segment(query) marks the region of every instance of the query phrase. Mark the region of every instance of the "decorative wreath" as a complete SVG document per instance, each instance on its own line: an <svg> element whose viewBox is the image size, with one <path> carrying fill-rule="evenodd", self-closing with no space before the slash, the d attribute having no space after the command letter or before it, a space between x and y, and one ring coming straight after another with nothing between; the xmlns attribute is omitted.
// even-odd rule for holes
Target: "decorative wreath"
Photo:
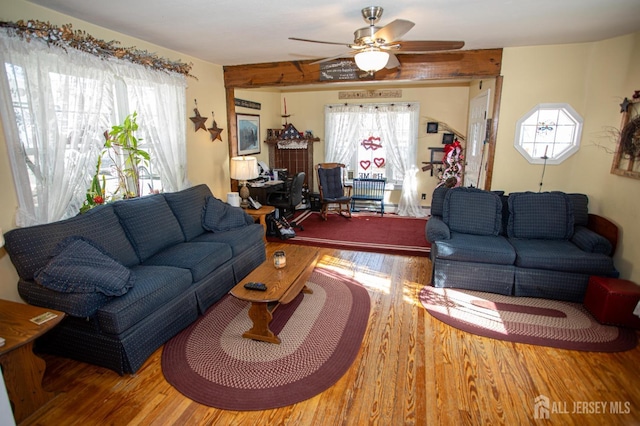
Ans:
<svg viewBox="0 0 640 426"><path fill-rule="evenodd" d="M623 153L633 159L640 158L640 115L629 122L622 130L620 136L620 146Z"/></svg>

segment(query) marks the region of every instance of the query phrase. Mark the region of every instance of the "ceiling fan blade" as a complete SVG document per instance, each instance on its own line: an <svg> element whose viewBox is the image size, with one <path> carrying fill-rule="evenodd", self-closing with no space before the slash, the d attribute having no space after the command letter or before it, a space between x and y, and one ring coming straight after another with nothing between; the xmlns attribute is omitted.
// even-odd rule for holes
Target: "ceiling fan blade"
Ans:
<svg viewBox="0 0 640 426"><path fill-rule="evenodd" d="M310 63L310 65L318 64L322 63L341 58L352 57L355 52L348 52L326 58L321 59Z"/></svg>
<svg viewBox="0 0 640 426"><path fill-rule="evenodd" d="M345 46L350 47L350 44L346 43L330 42L325 41L321 41L306 39L291 37L288 38L291 40L300 41L316 43L327 44Z"/></svg>
<svg viewBox="0 0 640 426"><path fill-rule="evenodd" d="M374 35L374 39L382 39L387 42L391 42L399 39L409 31L416 24L407 20L397 19L378 30Z"/></svg>
<svg viewBox="0 0 640 426"><path fill-rule="evenodd" d="M416 53L433 51L452 50L460 49L466 44L462 41L402 41L397 43L400 45L396 52L407 53Z"/></svg>
<svg viewBox="0 0 640 426"><path fill-rule="evenodd" d="M400 66L400 63L398 59L394 54L389 52L389 58L387 63L385 66L386 69L392 69Z"/></svg>

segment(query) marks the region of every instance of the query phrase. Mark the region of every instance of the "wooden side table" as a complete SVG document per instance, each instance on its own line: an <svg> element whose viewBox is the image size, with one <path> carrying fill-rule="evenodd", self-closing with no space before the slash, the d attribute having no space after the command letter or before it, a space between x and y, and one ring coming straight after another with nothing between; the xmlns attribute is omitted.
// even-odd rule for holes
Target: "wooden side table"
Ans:
<svg viewBox="0 0 640 426"><path fill-rule="evenodd" d="M264 240L266 243L266 233L267 229L266 224L266 215L274 212L276 207L264 205L257 210L249 208L245 209L245 212L259 222L263 227L265 232L264 236Z"/></svg>
<svg viewBox="0 0 640 426"><path fill-rule="evenodd" d="M52 392L44 391L41 385L46 366L45 361L33 354L33 346L34 340L47 332L59 323L65 315L63 312L0 299L0 337L5 338L5 344L0 347L0 364L7 389L8 395L13 407L16 423L20 423L40 407L56 395ZM29 320L46 312L57 314L58 316L40 325L34 323Z"/></svg>

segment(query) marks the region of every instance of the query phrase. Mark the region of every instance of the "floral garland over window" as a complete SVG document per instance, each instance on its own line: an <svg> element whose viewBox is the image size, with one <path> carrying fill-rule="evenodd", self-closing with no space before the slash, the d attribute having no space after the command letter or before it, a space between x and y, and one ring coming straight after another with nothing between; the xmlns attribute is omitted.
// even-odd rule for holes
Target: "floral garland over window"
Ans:
<svg viewBox="0 0 640 426"><path fill-rule="evenodd" d="M96 38L82 30L73 30L72 25L68 24L58 27L49 23L36 20L20 21L14 22L0 21L0 27L8 28L10 32L26 40L37 39L64 49L70 47L104 58L112 57L129 61L150 68L167 72L172 72L195 78L190 72L193 65L192 63L187 64L180 61L173 61L160 57L145 50L141 50L134 47L122 47L118 41L105 41Z"/></svg>

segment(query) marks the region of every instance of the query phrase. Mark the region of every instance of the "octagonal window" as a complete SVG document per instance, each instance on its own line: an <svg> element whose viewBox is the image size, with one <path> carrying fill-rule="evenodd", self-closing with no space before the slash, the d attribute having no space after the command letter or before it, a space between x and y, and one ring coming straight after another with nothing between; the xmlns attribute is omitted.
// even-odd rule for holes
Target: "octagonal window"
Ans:
<svg viewBox="0 0 640 426"><path fill-rule="evenodd" d="M515 148L532 164L542 164L546 160L548 164L559 164L572 155L579 149L583 119L570 105L563 103L556 104L539 104L519 119L516 125L516 134L514 144Z"/></svg>

